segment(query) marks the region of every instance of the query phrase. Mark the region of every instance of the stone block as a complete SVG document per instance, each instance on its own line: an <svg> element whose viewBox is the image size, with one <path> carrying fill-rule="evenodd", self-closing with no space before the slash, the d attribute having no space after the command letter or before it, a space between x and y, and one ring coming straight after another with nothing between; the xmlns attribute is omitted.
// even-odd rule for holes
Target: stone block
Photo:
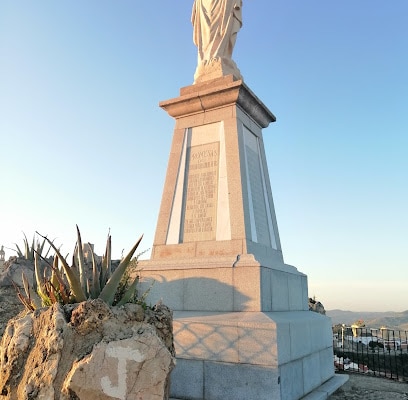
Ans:
<svg viewBox="0 0 408 400"><path fill-rule="evenodd" d="M190 400L202 400L204 397L204 361L179 358L177 361L177 367L172 371L170 380L171 384L171 395L175 398L186 398Z"/></svg>
<svg viewBox="0 0 408 400"><path fill-rule="evenodd" d="M264 400L279 399L278 371L274 368L268 368L243 364L230 364L210 362L205 362L204 366L205 372L205 385L204 392L206 400L210 400L221 399L226 400L249 399Z"/></svg>
<svg viewBox="0 0 408 400"><path fill-rule="evenodd" d="M243 247L242 240L230 240L228 241L225 240L221 241L207 241L197 242L196 247L196 257L209 257L235 256L243 252Z"/></svg>
<svg viewBox="0 0 408 400"><path fill-rule="evenodd" d="M332 337L331 320L323 315L316 313L312 313L311 317L312 321L310 325L311 333L311 341L312 351L318 351L325 348L332 347Z"/></svg>
<svg viewBox="0 0 408 400"><path fill-rule="evenodd" d="M260 286L261 294L260 298L261 302L261 306L260 310L265 312L269 312L273 311L272 304L272 269L261 267L261 277Z"/></svg>
<svg viewBox="0 0 408 400"><path fill-rule="evenodd" d="M214 376L212 370L206 370L207 365L223 364L225 372L230 369L234 372L245 365L250 375L257 368L265 368L261 374L276 374L272 371L279 371L281 378L280 390L282 398L276 396L276 400L297 400L323 383L334 375L332 347L318 351L312 349L311 327L327 318L309 311L264 312L183 312L175 311L173 324L176 353L180 359L204 362L204 384L207 388L211 379L214 385L209 392L205 391L206 399L224 399L224 383ZM252 392L253 397L236 397L239 398L259 398ZM235 388L235 383L230 383L230 388Z"/></svg>
<svg viewBox="0 0 408 400"><path fill-rule="evenodd" d="M142 294L148 291L147 304L155 304L159 301L162 301L172 309L183 309L184 305L184 270L178 270L162 271L155 271L147 273L146 275L142 268L140 272L141 276L140 285L138 289L140 294Z"/></svg>
<svg viewBox="0 0 408 400"><path fill-rule="evenodd" d="M196 243L183 243L180 244L156 245L153 250L152 255L153 259L167 259L165 260L172 259L176 260L179 259L190 259L195 257L196 251Z"/></svg>
<svg viewBox="0 0 408 400"><path fill-rule="evenodd" d="M271 270L271 290L272 294L271 299L271 307L272 311L289 311L288 281L288 273L283 272L279 270Z"/></svg>
<svg viewBox="0 0 408 400"><path fill-rule="evenodd" d="M219 121L230 120L233 116L233 110L231 107L227 106L228 107L222 107L209 111L207 111L204 115L204 124L214 123ZM235 124L235 130L236 128L236 121L232 120Z"/></svg>
<svg viewBox="0 0 408 400"><path fill-rule="evenodd" d="M240 363L249 364L262 365L274 367L278 367L278 356L279 352L278 348L277 331L274 329L263 329L262 326L258 327L254 327L253 325L245 326L238 325L238 341L239 361Z"/></svg>
<svg viewBox="0 0 408 400"><path fill-rule="evenodd" d="M335 375L312 392L303 398L301 400L327 400L331 394L332 394L348 380L348 375Z"/></svg>
<svg viewBox="0 0 408 400"><path fill-rule="evenodd" d="M303 358L303 378L304 380L303 385L305 393L309 393L321 384L320 360L320 353L313 353Z"/></svg>
<svg viewBox="0 0 408 400"><path fill-rule="evenodd" d="M303 296L302 277L300 274L288 274L288 290L289 306L289 310L293 311L297 311L304 310L304 300Z"/></svg>
<svg viewBox="0 0 408 400"><path fill-rule="evenodd" d="M331 347L324 349L319 352L320 362L321 381L324 382L331 378L334 374L333 350L333 349L334 348Z"/></svg>
<svg viewBox="0 0 408 400"><path fill-rule="evenodd" d="M280 400L296 400L301 398L305 392L303 386L304 381L303 374L303 365L302 360L295 360L280 367L281 396Z"/></svg>
<svg viewBox="0 0 408 400"><path fill-rule="evenodd" d="M278 366L278 358L282 357L278 351L278 334L289 332L289 324L284 324L277 329L277 324L267 314L259 313L210 313L176 312L173 325L174 331L176 354L182 358L193 358L224 362L244 363L274 367ZM285 360L289 358L290 350L290 345L283 345L282 354ZM289 341L289 335L279 337L280 342Z"/></svg>
<svg viewBox="0 0 408 400"><path fill-rule="evenodd" d="M188 269L184 271L184 299L183 310L219 311L233 311L233 272L232 268L215 268L213 269Z"/></svg>
<svg viewBox="0 0 408 400"><path fill-rule="evenodd" d="M176 128L185 129L191 128L192 127L204 125L205 121L205 114L203 113L199 113L197 114L189 115L181 117L176 120Z"/></svg>
<svg viewBox="0 0 408 400"><path fill-rule="evenodd" d="M234 311L261 311L261 267L256 266L252 267L240 267L238 266L233 268L234 288Z"/></svg>
<svg viewBox="0 0 408 400"><path fill-rule="evenodd" d="M290 332L291 354L291 359L298 359L303 357L311 353L311 335L309 315L308 316L309 312L292 312L291 314L292 318L290 324Z"/></svg>
<svg viewBox="0 0 408 400"><path fill-rule="evenodd" d="M278 351L278 359L279 365L285 364L291 360L291 341L289 340L290 336L290 322L285 320L278 322L278 318L275 317L275 321L277 326L277 335L278 341L277 345Z"/></svg>
<svg viewBox="0 0 408 400"><path fill-rule="evenodd" d="M175 343L176 355L181 358L222 361L235 363L239 362L237 342L238 342L238 331L237 326L231 325L222 325L218 326L215 322L206 321L205 317L201 319L193 318L194 319L185 318L182 320L175 320L173 323L173 330L176 338Z"/></svg>
<svg viewBox="0 0 408 400"><path fill-rule="evenodd" d="M238 311L264 312L289 311L289 302L299 311L303 310L303 305L308 300L303 298L302 290L290 297L288 287L288 280L292 282L293 289L301 287L304 276L296 271L286 271L260 266L253 256L243 256L236 262L236 257L207 257L194 260L188 259L162 261L142 261L138 264L142 279L141 290L146 290L154 279L155 283L150 291L147 301L152 304L160 300L174 310L187 311L223 311L227 312Z"/></svg>
<svg viewBox="0 0 408 400"><path fill-rule="evenodd" d="M303 275L302 278L301 283L302 281L302 293L303 303L302 310L307 310L309 309L308 298L309 300L308 291L308 280L306 275Z"/></svg>

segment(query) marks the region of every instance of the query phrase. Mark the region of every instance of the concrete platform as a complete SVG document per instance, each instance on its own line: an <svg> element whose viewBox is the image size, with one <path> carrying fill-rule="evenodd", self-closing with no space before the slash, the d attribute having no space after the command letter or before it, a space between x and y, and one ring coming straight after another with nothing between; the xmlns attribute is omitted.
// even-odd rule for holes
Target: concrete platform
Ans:
<svg viewBox="0 0 408 400"><path fill-rule="evenodd" d="M306 396L300 400L327 400L331 394L332 394L343 385L348 381L348 375L335 375L322 385L314 390ZM256 398L246 398L238 396L236 399L239 400L259 400ZM168 400L193 400L191 399L179 399L173 397ZM275 400L275 397L270 397L269 400Z"/></svg>
<svg viewBox="0 0 408 400"><path fill-rule="evenodd" d="M321 386L320 397L336 389L335 380L330 384L334 371L330 320L322 315L307 311L267 312L191 312L175 311L173 325L174 339L177 357L177 366L171 375L171 395L176 398L196 400L209 399L235 400L239 399L274 400L297 400L316 391Z"/></svg>
<svg viewBox="0 0 408 400"><path fill-rule="evenodd" d="M336 375L309 394L300 400L326 400L338 389L348 381L348 375Z"/></svg>

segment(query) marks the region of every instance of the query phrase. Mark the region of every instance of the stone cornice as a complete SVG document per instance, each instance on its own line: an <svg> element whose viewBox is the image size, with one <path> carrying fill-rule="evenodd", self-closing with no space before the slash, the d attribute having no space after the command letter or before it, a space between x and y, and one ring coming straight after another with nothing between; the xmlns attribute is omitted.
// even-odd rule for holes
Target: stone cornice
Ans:
<svg viewBox="0 0 408 400"><path fill-rule="evenodd" d="M179 97L160 102L160 107L164 109L171 117L178 118L234 104L238 106L258 123L262 128L266 128L271 122L275 122L276 118L272 113L244 83L241 79L235 81L231 75L225 77L216 79L200 84L192 85L181 89Z"/></svg>

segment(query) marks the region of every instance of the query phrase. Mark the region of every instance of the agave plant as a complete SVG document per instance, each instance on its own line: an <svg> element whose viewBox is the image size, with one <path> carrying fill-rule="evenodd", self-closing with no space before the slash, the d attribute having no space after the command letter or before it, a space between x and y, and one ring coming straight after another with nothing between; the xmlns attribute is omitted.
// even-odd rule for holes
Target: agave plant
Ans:
<svg viewBox="0 0 408 400"><path fill-rule="evenodd" d="M142 239L143 235L138 239L130 251L120 262L117 268L112 271L111 248L111 237L109 233L105 253L100 264L98 264L94 253L90 245L92 261L92 278L88 277L84 256L81 235L77 225L77 239L71 267L61 254L59 250L47 237L37 233L55 252L54 260L52 264L45 260L48 265L44 266L39 252L34 251L34 265L36 289L31 288L25 275L23 273L23 283L25 294L15 285L18 296L28 310L33 310L41 306L48 306L56 302L64 304L84 301L99 298L109 305L122 305L135 299L138 277L130 279L130 270L134 264L131 260Z"/></svg>
<svg viewBox="0 0 408 400"><path fill-rule="evenodd" d="M43 253L46 241L45 239L44 239L41 244L40 242L35 240L35 235L34 235L30 246L27 237L23 231L24 239L24 246L22 251L20 247L19 247L17 243L15 243L16 248L10 250L14 250L17 254L18 257L24 258L27 260L34 261L35 253L42 255ZM51 249L51 245L44 256L45 257L47 257Z"/></svg>

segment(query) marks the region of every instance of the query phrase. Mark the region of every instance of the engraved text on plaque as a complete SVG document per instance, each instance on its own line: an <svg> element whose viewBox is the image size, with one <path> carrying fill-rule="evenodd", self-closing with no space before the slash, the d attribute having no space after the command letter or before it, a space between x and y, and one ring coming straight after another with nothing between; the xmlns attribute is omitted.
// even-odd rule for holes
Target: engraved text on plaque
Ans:
<svg viewBox="0 0 408 400"><path fill-rule="evenodd" d="M215 240L216 235L218 184L219 156L219 142L215 142L191 147L188 167L187 190L186 195L184 221L183 242L187 242L209 240Z"/></svg>

